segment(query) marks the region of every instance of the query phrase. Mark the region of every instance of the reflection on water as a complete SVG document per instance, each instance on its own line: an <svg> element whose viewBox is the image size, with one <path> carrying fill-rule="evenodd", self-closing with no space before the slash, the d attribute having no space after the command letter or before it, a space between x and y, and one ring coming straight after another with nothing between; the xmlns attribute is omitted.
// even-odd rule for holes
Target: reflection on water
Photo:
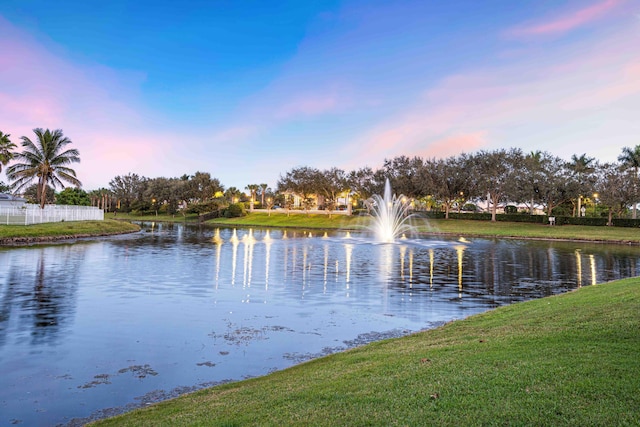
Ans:
<svg viewBox="0 0 640 427"><path fill-rule="evenodd" d="M0 249L0 361L4 369L0 381L0 425L21 422L25 425L65 423L76 417L87 417L107 408L129 408L207 385L259 375L375 339L406 334L512 302L560 293L582 286L636 275L640 249L634 247L524 241L404 239L397 244L379 244L363 234L288 230L216 229L150 222L140 234L57 245Z"/></svg>

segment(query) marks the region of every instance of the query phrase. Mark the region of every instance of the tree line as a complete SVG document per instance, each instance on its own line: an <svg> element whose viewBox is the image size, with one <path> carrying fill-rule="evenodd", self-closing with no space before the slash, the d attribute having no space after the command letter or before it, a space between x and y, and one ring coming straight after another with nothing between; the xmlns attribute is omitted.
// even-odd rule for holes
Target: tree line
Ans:
<svg viewBox="0 0 640 427"><path fill-rule="evenodd" d="M630 206L632 218L636 219L636 205L638 201L638 171L640 167L640 145L633 148L625 147L615 163L602 163L585 154L572 156L569 162L548 152L538 151L526 153L517 148L479 151L475 153L465 153L445 158L428 158L400 156L385 160L383 166L377 170L367 167L348 172L335 168L323 171L306 166L293 168L279 178L278 192L290 191L299 195L305 203L313 203L313 195L321 195L326 208L333 209L338 195L348 193L357 201L366 200L374 194L382 194L385 180L389 179L394 192L412 199L417 207L428 210L438 208L444 211L446 218L454 207L461 207L468 203L486 202L495 221L498 208L510 204L525 206L529 213L533 214L535 206L542 206L548 215L584 216L587 204L605 211L609 218L627 215Z"/></svg>
<svg viewBox="0 0 640 427"><path fill-rule="evenodd" d="M42 204L51 203L95 205L110 211L164 212L168 213L193 212L201 213L240 203L267 208L280 205L288 209L293 208L294 194L306 210L318 204L321 209L333 210L346 200L358 206L373 195L383 193L385 180L389 179L394 192L411 199L416 209L441 209L448 216L452 209L485 202L490 209L494 221L498 207L513 204L524 206L532 215L535 206L542 206L547 215L583 216L586 206L606 212L609 218L630 215L634 220L637 216L640 160L640 146L623 148L616 162L602 163L586 154L573 155L568 162L546 151L524 152L518 148L487 150L441 158L429 158L401 156L385 160L380 168L365 167L351 171L334 168L322 170L308 166L295 167L280 175L275 191L264 184L250 184L245 187L248 193L234 187L227 188L205 171L172 178L148 178L132 173L114 177L109 183L109 187L85 192L70 164L80 161L78 150L67 147L72 142L59 130L49 131L38 128L33 130L37 138L21 137L22 152L18 152L7 134L0 132L0 171L11 162L5 173L12 182L8 186L0 182L0 191L13 191ZM57 187L62 187L62 191L55 193ZM73 185L66 189L64 183Z"/></svg>

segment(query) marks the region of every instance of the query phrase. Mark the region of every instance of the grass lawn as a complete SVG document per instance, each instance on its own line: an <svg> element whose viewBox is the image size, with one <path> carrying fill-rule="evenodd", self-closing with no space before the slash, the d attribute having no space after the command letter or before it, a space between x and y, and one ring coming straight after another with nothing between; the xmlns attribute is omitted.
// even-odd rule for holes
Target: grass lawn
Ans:
<svg viewBox="0 0 640 427"><path fill-rule="evenodd" d="M584 288L565 294L504 307L403 338L382 341L308 362L262 377L215 387L96 423L100 426L204 426L254 425L267 426L302 425L326 426L345 425L416 425L459 426L492 425L581 426L640 425L640 278L635 278Z"/></svg>
<svg viewBox="0 0 640 427"><path fill-rule="evenodd" d="M185 215L179 214L174 215L168 214L161 214L157 215L153 214L147 215L139 215L128 213L123 213L119 212L115 215L112 211L105 213L105 219L111 219L135 221L150 221L173 222L198 222L198 214L189 214Z"/></svg>
<svg viewBox="0 0 640 427"><path fill-rule="evenodd" d="M53 238L97 236L119 234L138 231L138 226L125 221L106 220L102 221L70 221L29 225L25 226L21 225L0 225L0 244L28 241L43 238Z"/></svg>
<svg viewBox="0 0 640 427"><path fill-rule="evenodd" d="M574 225L552 226L539 224L507 222L497 222L470 220L419 219L414 222L418 232L428 234L446 234L485 237L496 237L503 238L507 237L599 241L606 241L622 243L640 244L640 228L581 226ZM270 217L265 213L251 213L244 217L236 218L220 218L208 221L207 224L231 226L288 227L327 229L365 229L369 223L370 217L333 215L330 219L328 215L318 214L297 214L288 216L284 213L272 213Z"/></svg>

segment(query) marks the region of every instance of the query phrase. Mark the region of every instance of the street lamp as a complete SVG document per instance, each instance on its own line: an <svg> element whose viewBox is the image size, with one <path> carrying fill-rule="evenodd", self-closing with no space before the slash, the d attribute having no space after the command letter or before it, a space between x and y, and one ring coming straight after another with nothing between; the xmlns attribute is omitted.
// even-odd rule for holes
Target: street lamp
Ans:
<svg viewBox="0 0 640 427"><path fill-rule="evenodd" d="M594 193L593 195L594 199L594 217L596 216L596 212L598 199L599 194L598 193Z"/></svg>

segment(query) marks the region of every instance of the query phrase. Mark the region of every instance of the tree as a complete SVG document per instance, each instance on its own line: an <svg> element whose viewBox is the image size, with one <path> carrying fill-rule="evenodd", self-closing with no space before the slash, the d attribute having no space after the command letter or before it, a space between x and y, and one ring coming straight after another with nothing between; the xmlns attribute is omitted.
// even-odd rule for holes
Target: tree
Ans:
<svg viewBox="0 0 640 427"><path fill-rule="evenodd" d="M318 185L317 189L324 199L324 206L329 212L330 217L332 212L336 207L337 201L339 194L344 192L348 187L346 173L341 169L335 167L321 172L318 177Z"/></svg>
<svg viewBox="0 0 640 427"><path fill-rule="evenodd" d="M312 195L317 194L318 192L318 184L321 173L318 169L305 166L301 167L297 167L287 172L285 176L281 176L277 183L278 187L278 191L285 193L286 192L291 192L300 197L307 213L313 203Z"/></svg>
<svg viewBox="0 0 640 427"><path fill-rule="evenodd" d="M246 186L246 189L250 191L250 210L253 211L254 207L254 203L256 198L257 192L260 187L258 184L250 184Z"/></svg>
<svg viewBox="0 0 640 427"><path fill-rule="evenodd" d="M93 190L88 194L91 202L91 206L95 206L102 209L103 211L107 211L111 210L112 204L112 200L113 192L110 190L105 188L101 188L97 190Z"/></svg>
<svg viewBox="0 0 640 427"><path fill-rule="evenodd" d="M553 216L553 209L570 199L570 195L568 189L571 179L567 164L564 160L547 152L542 152L540 160L540 173L541 179L538 184L538 190L540 199L546 206L548 216Z"/></svg>
<svg viewBox="0 0 640 427"><path fill-rule="evenodd" d="M410 158L406 156L399 156L389 160L385 159L383 168L385 177L389 179L391 187L394 193L403 195L410 198L416 198L425 196L423 182L420 178L424 165L424 160L417 156Z"/></svg>
<svg viewBox="0 0 640 427"><path fill-rule="evenodd" d="M579 156L574 154L567 166L572 175L572 180L569 187L569 190L572 197L572 203L574 200L574 217L580 216L582 198L585 194L589 194L593 192L593 186L595 179L594 175L595 169L595 158L591 157L587 157L586 153Z"/></svg>
<svg viewBox="0 0 640 427"><path fill-rule="evenodd" d="M0 130L0 172L2 171L2 167L7 165L9 161L14 158L14 154L13 150L17 146L11 142L9 138L11 134L5 134Z"/></svg>
<svg viewBox="0 0 640 427"><path fill-rule="evenodd" d="M264 183L262 183L260 184L261 192L261 208L263 208L265 203L265 195L268 188L268 184Z"/></svg>
<svg viewBox="0 0 640 427"><path fill-rule="evenodd" d="M347 185L354 193L355 197L361 200L365 200L371 198L376 192L377 185L374 172L371 167L365 167L360 169L349 172L347 178Z"/></svg>
<svg viewBox="0 0 640 427"><path fill-rule="evenodd" d="M38 184L33 184L28 187L23 191L23 195L27 202L32 204L39 203L40 197L40 190ZM53 204L55 201L55 193L54 189L47 185L44 192L45 196L45 202L48 204Z"/></svg>
<svg viewBox="0 0 640 427"><path fill-rule="evenodd" d="M228 202L233 204L238 203L239 199L240 200L243 193L237 188L235 187L230 187L224 192L224 196L228 201Z"/></svg>
<svg viewBox="0 0 640 427"><path fill-rule="evenodd" d="M187 178L186 197L189 199L195 199L196 201L203 202L214 198L216 193L224 191L224 188L217 178L211 178L211 174L204 172L196 172L191 178ZM180 178L181 181L185 181L184 176Z"/></svg>
<svg viewBox="0 0 640 427"><path fill-rule="evenodd" d="M511 195L513 202L521 202L529 206L530 215L534 215L534 207L536 202L541 202L540 193L540 188L541 184L544 179L542 162L543 152L539 151L532 151L524 156L521 170L515 175L515 186Z"/></svg>
<svg viewBox="0 0 640 427"><path fill-rule="evenodd" d="M109 182L110 189L113 193L117 200L117 204L116 208L128 213L134 203L139 204L143 201L147 178L141 177L134 173L130 173L123 176L117 176Z"/></svg>
<svg viewBox="0 0 640 427"><path fill-rule="evenodd" d="M58 129L53 131L37 128L33 130L37 137L35 142L25 136L21 137L23 151L13 156L19 162L7 168L7 176L14 181L12 185L15 191L19 191L27 186L36 178L38 179L38 192L41 208L44 208L46 197L40 197L44 192L45 188L48 184L55 189L59 185L64 188L63 181L71 184L77 187L81 187L81 182L77 179L75 171L67 166L72 163L80 162L78 150L66 148L72 141L63 135L62 130Z"/></svg>
<svg viewBox="0 0 640 427"><path fill-rule="evenodd" d="M445 218L449 219L449 213L453 204L463 196L466 190L469 191L470 173L470 168L468 164L469 158L460 156L458 157L452 156L446 159L433 159L428 161L425 165L426 169L430 174L429 180L432 184L435 198L441 201L445 209Z"/></svg>
<svg viewBox="0 0 640 427"><path fill-rule="evenodd" d="M144 196L144 209L150 208L157 215L160 208L170 214L174 214L177 212L179 203L182 195L181 187L186 183L178 178L171 178L159 177L146 180Z"/></svg>
<svg viewBox="0 0 640 427"><path fill-rule="evenodd" d="M4 181L0 181L0 193L6 193L10 191L11 187L3 182Z"/></svg>
<svg viewBox="0 0 640 427"><path fill-rule="evenodd" d="M59 193L55 197L55 201L57 205L67 205L84 206L88 206L91 204L91 200L87 192L79 188L65 188Z"/></svg>
<svg viewBox="0 0 640 427"><path fill-rule="evenodd" d="M633 188L631 184L631 180L626 175L630 172L629 169L624 170L620 165L614 164L605 164L599 168L598 187L600 189L599 200L608 210L608 220L607 225L612 225L612 220L614 212L619 218L626 209L633 194Z"/></svg>
<svg viewBox="0 0 640 427"><path fill-rule="evenodd" d="M522 169L524 157L520 149L513 148L508 151L504 149L496 150L491 152L481 151L473 157L473 162L476 173L475 175L480 193L486 196L491 205L492 221L496 221L496 213L498 204L509 201L509 197L516 192L514 188L517 181L518 174Z"/></svg>
<svg viewBox="0 0 640 427"><path fill-rule="evenodd" d="M637 210L638 196L637 192L638 188L638 172L640 168L640 145L637 145L632 149L628 147L623 147L622 153L618 158L624 168L633 170L633 174L631 178L632 198L632 218L637 219Z"/></svg>

